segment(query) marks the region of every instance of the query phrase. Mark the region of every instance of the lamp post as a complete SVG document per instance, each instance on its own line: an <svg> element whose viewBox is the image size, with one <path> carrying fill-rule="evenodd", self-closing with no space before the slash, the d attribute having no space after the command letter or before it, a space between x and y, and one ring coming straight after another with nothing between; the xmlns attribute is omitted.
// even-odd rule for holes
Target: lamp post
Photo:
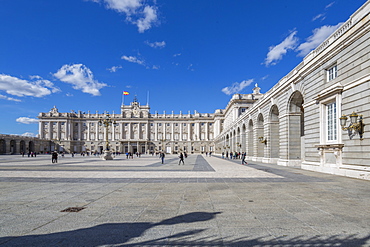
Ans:
<svg viewBox="0 0 370 247"><path fill-rule="evenodd" d="M108 134L109 127L112 123L114 127L118 125L117 124L115 120L113 122L112 120L109 114L110 113L106 113L106 114L105 118L100 118L99 121L99 126L104 126L106 130L105 136L106 142L106 147L104 151L103 159L106 160L113 160L112 154L109 149L109 145Z"/></svg>

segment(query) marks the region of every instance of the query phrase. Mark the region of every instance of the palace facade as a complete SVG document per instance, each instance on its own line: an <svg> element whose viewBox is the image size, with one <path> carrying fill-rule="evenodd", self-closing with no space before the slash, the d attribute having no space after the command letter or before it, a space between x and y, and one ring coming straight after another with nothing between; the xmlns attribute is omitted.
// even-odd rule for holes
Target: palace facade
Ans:
<svg viewBox="0 0 370 247"><path fill-rule="evenodd" d="M225 119L227 124L230 124L257 101L263 95L259 93L259 88L256 86L253 93L248 95L235 94L225 110L216 110L213 114L196 112L193 114L189 113L172 114L151 114L149 105L141 105L136 98L128 105L121 105L121 112L117 114L81 112L60 113L56 107L52 108L49 112L39 114L39 138L52 141L51 147L51 151L55 150L67 152L101 152L105 148L106 138L109 142L110 150L123 153L129 152L152 153L158 152L175 153L183 152L196 153L215 152L214 138L222 133ZM106 126L100 123L106 119L110 119L110 124Z"/></svg>

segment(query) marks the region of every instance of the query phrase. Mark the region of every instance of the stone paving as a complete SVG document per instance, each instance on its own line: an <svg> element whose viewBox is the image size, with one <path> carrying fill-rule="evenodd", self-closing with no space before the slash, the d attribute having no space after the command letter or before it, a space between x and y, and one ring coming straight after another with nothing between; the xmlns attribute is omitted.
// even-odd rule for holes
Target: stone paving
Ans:
<svg viewBox="0 0 370 247"><path fill-rule="evenodd" d="M370 246L370 181L360 180L268 164L251 162L246 166L240 165L240 160L226 160L216 156L210 157L194 154L185 159L185 165L178 165L178 158L174 155L168 155L163 166L157 156L144 156L130 160L123 156L117 156L113 161L105 161L93 156L59 157L57 164L52 164L50 155L41 155L37 157L0 156L0 246L186 246ZM69 207L84 207L80 212L60 212Z"/></svg>

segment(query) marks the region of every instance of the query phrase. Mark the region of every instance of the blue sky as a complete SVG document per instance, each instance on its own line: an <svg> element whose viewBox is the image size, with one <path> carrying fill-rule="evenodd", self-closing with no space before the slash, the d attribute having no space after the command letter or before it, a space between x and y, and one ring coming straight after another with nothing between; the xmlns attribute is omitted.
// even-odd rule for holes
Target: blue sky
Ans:
<svg viewBox="0 0 370 247"><path fill-rule="evenodd" d="M0 134L34 135L38 133L37 116L39 112L48 112L54 105L62 112L79 111L119 112L122 99L122 91L127 91L131 94L125 97L125 104L131 102L136 94L140 104L146 104L148 91L151 112L190 112L212 113L217 109L224 109L233 93L251 93L255 83L259 85L263 94L302 61L303 57L316 47L366 1L364 0L270 0L265 1L245 0L158 0L154 1L134 0L0 0L0 101L1 111Z"/></svg>

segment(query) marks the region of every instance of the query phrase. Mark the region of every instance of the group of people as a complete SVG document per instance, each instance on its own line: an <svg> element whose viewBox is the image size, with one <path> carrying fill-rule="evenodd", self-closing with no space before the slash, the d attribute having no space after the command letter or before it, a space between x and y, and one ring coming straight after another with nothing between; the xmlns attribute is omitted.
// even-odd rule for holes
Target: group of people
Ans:
<svg viewBox="0 0 370 247"><path fill-rule="evenodd" d="M131 152L127 152L126 155L126 159L133 159L134 155L134 153ZM141 153L140 152L136 152L135 155L139 158L141 157Z"/></svg>
<svg viewBox="0 0 370 247"><path fill-rule="evenodd" d="M242 165L247 164L246 160L245 162L246 154L245 152L240 153L242 152L230 152L230 154L227 150L225 154L225 152L222 152L222 158L225 159L225 158L228 159L241 159L242 163Z"/></svg>
<svg viewBox="0 0 370 247"><path fill-rule="evenodd" d="M38 153L31 151L27 153L28 157L35 157L38 155L36 154ZM25 153L26 152L21 152L22 157L24 157Z"/></svg>
<svg viewBox="0 0 370 247"><path fill-rule="evenodd" d="M184 158L187 158L187 153L185 152L181 152L179 155L179 166L182 162L183 165L185 165ZM159 158L161 159L161 163L164 164L165 154L166 153L163 152L159 153Z"/></svg>

